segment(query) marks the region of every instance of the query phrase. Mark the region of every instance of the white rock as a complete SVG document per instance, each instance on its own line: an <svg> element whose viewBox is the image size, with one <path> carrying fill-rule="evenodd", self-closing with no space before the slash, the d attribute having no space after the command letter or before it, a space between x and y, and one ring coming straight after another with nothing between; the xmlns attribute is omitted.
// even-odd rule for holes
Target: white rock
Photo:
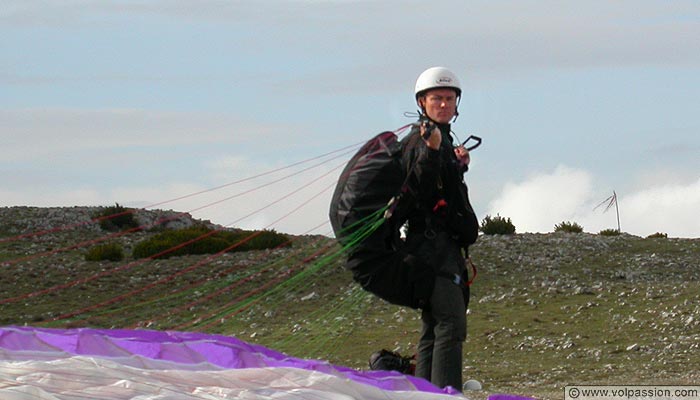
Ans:
<svg viewBox="0 0 700 400"><path fill-rule="evenodd" d="M482 386L480 382L476 380L472 379L466 381L463 385L463 390L475 391L482 390Z"/></svg>

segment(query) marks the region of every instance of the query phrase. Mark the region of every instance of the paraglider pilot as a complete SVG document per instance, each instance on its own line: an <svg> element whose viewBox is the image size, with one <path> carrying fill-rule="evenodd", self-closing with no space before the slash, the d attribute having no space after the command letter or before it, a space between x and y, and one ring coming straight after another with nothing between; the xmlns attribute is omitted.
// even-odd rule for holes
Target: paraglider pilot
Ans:
<svg viewBox="0 0 700 400"><path fill-rule="evenodd" d="M467 188L463 180L463 174L467 171L470 160L469 153L463 146L454 146L451 134L451 124L458 114L457 110L461 95L461 85L456 75L444 67L434 67L426 70L419 76L415 85L415 97L420 110L420 121L402 141L404 168L412 168L413 187L418 188L414 205L407 213L406 247L433 267L436 275L432 292L427 303L421 310L422 328L417 351L416 376L424 378L441 387L451 386L458 390L462 389L463 342L466 338L466 309L468 305L469 290L466 284L466 261L468 246L476 241L478 234L478 221L469 202Z"/></svg>

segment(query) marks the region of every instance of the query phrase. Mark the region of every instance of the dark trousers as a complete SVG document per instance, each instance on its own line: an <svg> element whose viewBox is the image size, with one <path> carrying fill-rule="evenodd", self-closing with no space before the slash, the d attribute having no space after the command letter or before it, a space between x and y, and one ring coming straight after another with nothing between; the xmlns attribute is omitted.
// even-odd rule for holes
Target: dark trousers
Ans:
<svg viewBox="0 0 700 400"><path fill-rule="evenodd" d="M451 386L457 390L462 391L462 369L463 355L462 350L467 330L465 295L461 287L444 275L455 274L461 275L465 267L465 261L460 248L456 241L444 233L438 233L434 239L426 241L420 245L421 253L428 252L440 274L436 277L433 290L428 307L424 308L422 312L422 331L418 346L416 372L416 376L426 379L439 387Z"/></svg>

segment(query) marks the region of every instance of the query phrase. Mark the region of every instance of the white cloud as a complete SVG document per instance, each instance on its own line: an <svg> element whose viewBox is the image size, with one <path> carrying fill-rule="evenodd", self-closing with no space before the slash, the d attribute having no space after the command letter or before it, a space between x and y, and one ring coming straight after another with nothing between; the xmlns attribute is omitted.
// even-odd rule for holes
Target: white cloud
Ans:
<svg viewBox="0 0 700 400"><path fill-rule="evenodd" d="M647 235L656 232L664 232L672 236L683 237L700 237L700 219L698 215L700 211L700 179L689 184L664 184L634 193L620 199L619 204L621 217L626 225L634 226L635 230Z"/></svg>
<svg viewBox="0 0 700 400"><path fill-rule="evenodd" d="M558 166L553 173L533 176L524 182L518 183L507 183L504 187L502 193L488 205L489 213L493 216L497 214L511 218L519 232L529 231L540 232L551 231L554 225L564 220L570 220L576 217L588 202L592 189L592 176L584 171L572 169L565 166Z"/></svg>
<svg viewBox="0 0 700 400"><path fill-rule="evenodd" d="M555 225L564 221L576 222L583 226L585 231L595 233L601 230L618 228L614 207L604 213L604 207L596 208L599 203L612 193L612 189L606 190L597 187L594 177L588 172L559 165L553 172L535 175L521 182L506 184L500 194L489 205L488 214L511 218L518 232L552 232ZM662 232L674 237L700 237L700 219L696 216L700 207L700 179L694 182L663 185L630 193L618 193L618 204L622 231L641 236L645 236L657 232Z"/></svg>

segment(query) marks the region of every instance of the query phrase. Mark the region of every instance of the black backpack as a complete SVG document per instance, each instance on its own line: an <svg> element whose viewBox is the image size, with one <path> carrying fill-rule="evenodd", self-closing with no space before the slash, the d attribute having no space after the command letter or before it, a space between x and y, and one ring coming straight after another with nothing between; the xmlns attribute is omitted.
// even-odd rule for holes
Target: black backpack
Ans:
<svg viewBox="0 0 700 400"><path fill-rule="evenodd" d="M366 290L393 304L419 308L425 305L431 293L435 277L431 267L422 260L403 251L399 234L400 227L405 221L405 212L413 203L412 191L406 178L412 171L406 171L401 160L402 147L395 133L387 131L377 135L364 144L349 161L340 176L331 201L329 216L335 235L347 253L346 267L352 272L354 280Z"/></svg>
<svg viewBox="0 0 700 400"><path fill-rule="evenodd" d="M401 162L401 145L395 133L386 131L377 135L365 143L348 162L341 174L332 197L329 214L330 221L335 235L341 244L349 246L365 241L370 236L381 237L384 235L372 229L386 230L379 226L386 220L394 216L401 199L409 189L405 183L406 174Z"/></svg>

